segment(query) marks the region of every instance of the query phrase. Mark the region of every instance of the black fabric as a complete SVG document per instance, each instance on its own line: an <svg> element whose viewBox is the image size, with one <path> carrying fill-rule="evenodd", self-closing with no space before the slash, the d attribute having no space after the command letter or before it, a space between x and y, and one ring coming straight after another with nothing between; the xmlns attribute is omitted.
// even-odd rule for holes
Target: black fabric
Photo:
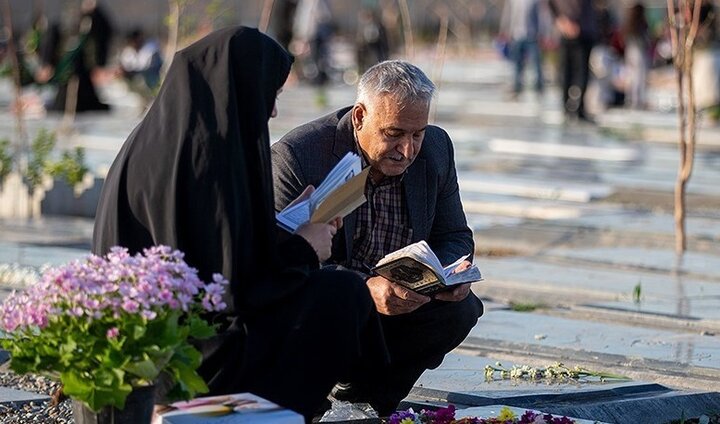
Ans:
<svg viewBox="0 0 720 424"><path fill-rule="evenodd" d="M296 235L277 245L267 123L278 91L288 75L293 58L275 42L255 29L235 27L217 31L176 54L161 90L147 114L126 141L107 175L96 216L92 251L101 255L117 244L135 252L152 245L165 244L184 252L187 263L198 269L200 277L206 281L217 271L231 281L230 310L213 318L222 327L219 335L197 344L204 356L200 371L214 395L249 390L311 417L339 376L362 356L386 358L379 321L365 284L356 277L315 271L319 260L308 243Z"/></svg>
<svg viewBox="0 0 720 424"><path fill-rule="evenodd" d="M198 269L202 279L209 280L213 272L220 272L231 281L234 297L233 308L244 313L251 313L294 290L298 286L268 278L275 266L275 229L267 122L272 110L277 92L288 76L292 58L272 40L255 30L244 28L230 28L218 31L177 53L158 96L143 120L125 142L106 178L96 216L93 250L104 254L112 245L122 245L134 252L151 245L166 244L184 251L186 261Z"/></svg>
<svg viewBox="0 0 720 424"><path fill-rule="evenodd" d="M74 48L64 53L55 67L55 74L50 82L58 84L57 93L53 101L48 106L48 110L55 111L65 111L68 107L68 95L75 97L74 111L78 112L93 111L108 111L110 106L100 101L91 77L92 70L97 67L102 67L106 65L113 29L107 16L98 6L89 11L83 13L81 17L80 32L77 44ZM51 48L54 43L56 49L60 47L59 39L51 40L46 48L44 46L43 59L49 64L53 64L54 58Z"/></svg>
<svg viewBox="0 0 720 424"><path fill-rule="evenodd" d="M86 59L92 67L98 66L102 67L106 66L110 48L110 43L113 36L113 27L109 18L102 8L99 5L82 14L81 20L87 20L89 28L87 31L90 46L89 55Z"/></svg>

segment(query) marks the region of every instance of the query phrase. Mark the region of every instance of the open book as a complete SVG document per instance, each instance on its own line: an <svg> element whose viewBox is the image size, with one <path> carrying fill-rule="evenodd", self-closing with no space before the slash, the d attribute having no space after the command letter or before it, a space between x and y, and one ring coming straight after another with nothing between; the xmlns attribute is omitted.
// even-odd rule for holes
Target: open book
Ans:
<svg viewBox="0 0 720 424"><path fill-rule="evenodd" d="M435 254L426 242L422 240L391 253L382 258L373 269L375 273L416 292L428 296L447 289L452 289L455 285L483 280L480 271L475 265L459 272L453 272L456 267L470 256L469 254L459 258L453 263L444 268Z"/></svg>
<svg viewBox="0 0 720 424"><path fill-rule="evenodd" d="M315 223L327 223L336 217L344 217L361 205L366 201L364 193L365 185L370 167L362 171L360 157L352 152L348 152L329 173L308 199L288 207L277 213L276 218L280 227L291 232L295 231L299 226L309 221Z"/></svg>

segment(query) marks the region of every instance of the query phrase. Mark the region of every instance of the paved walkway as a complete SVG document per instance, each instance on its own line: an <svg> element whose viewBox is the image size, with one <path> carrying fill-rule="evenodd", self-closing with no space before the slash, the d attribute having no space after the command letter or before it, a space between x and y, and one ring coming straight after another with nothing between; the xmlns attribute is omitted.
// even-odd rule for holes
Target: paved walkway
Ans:
<svg viewBox="0 0 720 424"><path fill-rule="evenodd" d="M449 60L445 64L434 111L435 122L445 128L454 140L463 202L476 237L476 259L486 279L473 288L486 301L487 311L466 341L440 369L426 373L421 382L424 388L442 381L442 390L462 392L470 385L477 391L491 390L499 382L484 382L482 368L495 360L537 366L561 360L567 364L627 375L641 382L692 391L720 391L720 242L720 165L720 129L702 120L694 172L688 187L688 251L680 261L673 254L672 194L677 170L676 117L672 111L638 111L610 110L597 116L598 126L563 123L558 91L552 87L542 99L526 93L517 101L507 100L508 66L485 53L474 58ZM35 221L0 220L0 263L17 263L32 267L61 262L88 252L92 219L45 217ZM111 115L79 115L73 132L59 139L61 147L84 146L92 169L101 175L140 116L119 86L111 86L107 93L122 103ZM291 84L280 97L280 118L270 121L273 142L294 126L354 101L352 87L334 86L328 90L328 106L315 106L313 88ZM58 125L59 116L28 122L30 130ZM657 104L665 104L675 94L665 88L652 91ZM10 119L0 119L0 136L11 131ZM425 70L433 69L429 57L418 60ZM464 364L462 370L456 369L457 360Z"/></svg>

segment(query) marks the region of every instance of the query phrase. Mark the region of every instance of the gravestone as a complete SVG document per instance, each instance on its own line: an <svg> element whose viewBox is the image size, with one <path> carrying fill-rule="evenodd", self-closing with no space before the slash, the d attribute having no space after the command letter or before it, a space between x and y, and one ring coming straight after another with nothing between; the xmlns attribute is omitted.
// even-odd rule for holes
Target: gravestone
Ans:
<svg viewBox="0 0 720 424"><path fill-rule="evenodd" d="M416 409L454 404L458 410L474 407L506 405L514 407L540 411L551 414L601 422L620 423L667 422L671 420L699 416L720 410L720 392L679 391L660 384L632 381L548 383L544 381L506 380L485 381L484 366L497 363L495 359L454 354L449 354L438 369L425 371L401 406L404 410L409 407ZM513 364L503 362L504 368L511 369Z"/></svg>

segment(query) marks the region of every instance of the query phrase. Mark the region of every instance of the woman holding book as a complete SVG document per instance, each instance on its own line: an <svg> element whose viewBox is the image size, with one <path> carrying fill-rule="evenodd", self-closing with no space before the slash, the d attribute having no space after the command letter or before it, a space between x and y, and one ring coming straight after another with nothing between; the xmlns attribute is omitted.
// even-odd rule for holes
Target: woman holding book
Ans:
<svg viewBox="0 0 720 424"><path fill-rule="evenodd" d="M277 244L267 120L277 115L275 100L290 71L292 57L273 40L252 28L236 27L219 30L176 54L161 90L147 114L126 141L107 175L97 212L92 251L101 255L117 244L134 252L159 243L184 251L186 261L199 270L199 276L206 280L219 271L230 281L232 299L227 299L228 311L211 318L220 326L218 336L198 344L204 356L200 371L213 395L249 391L311 418L341 374L360 361L361 344L363 355L386 357L373 303L364 282L351 274L318 270L320 260L328 258L336 224L305 224L283 243ZM333 284L339 280L351 280L351 284Z"/></svg>

